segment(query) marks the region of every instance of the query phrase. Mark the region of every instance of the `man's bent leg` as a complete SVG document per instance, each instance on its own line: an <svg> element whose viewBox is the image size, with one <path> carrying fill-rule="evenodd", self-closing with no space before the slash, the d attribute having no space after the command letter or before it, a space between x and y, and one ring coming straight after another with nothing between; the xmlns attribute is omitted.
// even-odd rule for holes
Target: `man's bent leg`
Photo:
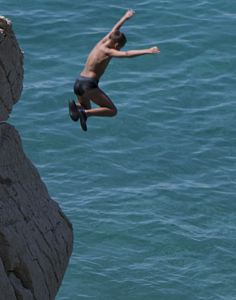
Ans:
<svg viewBox="0 0 236 300"><path fill-rule="evenodd" d="M97 105L101 107L89 109L85 109L85 112L88 117L91 116L98 116L111 117L116 115L117 113L117 109L109 97L99 88L95 88L86 92L85 96L88 98Z"/></svg>
<svg viewBox="0 0 236 300"><path fill-rule="evenodd" d="M78 98L78 105L77 103L78 108L91 109L91 104L89 98L82 96L77 96Z"/></svg>

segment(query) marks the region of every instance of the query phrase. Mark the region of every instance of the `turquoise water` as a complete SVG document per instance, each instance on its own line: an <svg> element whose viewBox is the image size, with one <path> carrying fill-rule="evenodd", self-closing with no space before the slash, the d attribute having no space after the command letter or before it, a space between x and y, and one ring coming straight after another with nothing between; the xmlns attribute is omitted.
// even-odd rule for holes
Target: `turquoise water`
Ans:
<svg viewBox="0 0 236 300"><path fill-rule="evenodd" d="M82 300L86 299L113 300L236 300L236 199L236 131L235 127L236 61L236 2L227 0L178 1L174 0L146 1L72 1L60 0L54 1L0 0L1 14L11 19L20 44L25 53L25 72L24 91L8 122L14 124L21 134L25 151L37 167L48 188L50 194L60 205L73 224L75 237L74 250L62 285L56 300ZM118 116L110 119L96 118L89 120L87 133L82 132L78 125L69 120L67 108L67 99L73 96L72 86L84 63L89 50L104 35L130 6L137 14L122 27L128 38L126 49L137 49L159 45L162 54L128 59L113 59L99 86L113 99L119 110Z"/></svg>

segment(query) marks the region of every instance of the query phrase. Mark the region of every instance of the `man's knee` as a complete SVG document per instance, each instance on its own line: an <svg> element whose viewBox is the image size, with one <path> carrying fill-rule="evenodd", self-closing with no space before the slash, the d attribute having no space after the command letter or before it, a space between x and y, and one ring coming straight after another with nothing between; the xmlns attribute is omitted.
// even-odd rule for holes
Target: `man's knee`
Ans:
<svg viewBox="0 0 236 300"><path fill-rule="evenodd" d="M111 109L112 113L111 115L112 117L117 115L118 111L116 107L114 106L113 105Z"/></svg>

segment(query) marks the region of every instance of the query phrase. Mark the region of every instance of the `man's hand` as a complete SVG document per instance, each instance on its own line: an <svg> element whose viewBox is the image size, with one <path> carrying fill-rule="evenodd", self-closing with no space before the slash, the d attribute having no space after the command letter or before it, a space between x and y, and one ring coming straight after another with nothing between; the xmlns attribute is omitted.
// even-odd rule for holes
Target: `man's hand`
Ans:
<svg viewBox="0 0 236 300"><path fill-rule="evenodd" d="M124 16L126 20L127 19L128 19L132 17L135 13L135 11L131 9L128 9Z"/></svg>
<svg viewBox="0 0 236 300"><path fill-rule="evenodd" d="M160 53L160 49L157 47L153 47L149 48L149 50L150 52L148 53L152 54L156 53Z"/></svg>

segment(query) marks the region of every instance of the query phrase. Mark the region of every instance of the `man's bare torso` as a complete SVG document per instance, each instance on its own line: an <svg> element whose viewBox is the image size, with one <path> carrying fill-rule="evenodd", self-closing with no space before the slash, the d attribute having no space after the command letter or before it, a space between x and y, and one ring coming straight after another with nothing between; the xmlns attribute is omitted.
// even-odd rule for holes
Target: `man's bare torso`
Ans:
<svg viewBox="0 0 236 300"><path fill-rule="evenodd" d="M93 48L88 57L84 68L82 72L81 73L82 76L90 77L98 79L102 76L104 72L110 61L111 57L108 56L106 51L107 47L105 42L101 41Z"/></svg>

